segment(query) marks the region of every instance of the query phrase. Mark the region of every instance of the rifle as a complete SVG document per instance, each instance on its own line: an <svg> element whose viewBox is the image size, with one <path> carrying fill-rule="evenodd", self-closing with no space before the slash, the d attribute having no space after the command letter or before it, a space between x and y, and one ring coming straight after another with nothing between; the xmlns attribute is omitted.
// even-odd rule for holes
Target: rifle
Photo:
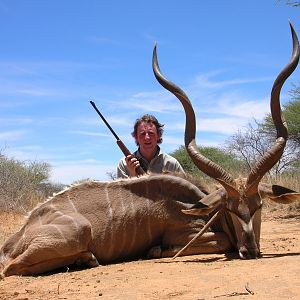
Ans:
<svg viewBox="0 0 300 300"><path fill-rule="evenodd" d="M123 153L125 156L132 155L132 154L121 140L104 117L100 111L98 109L93 101L90 101L90 103L101 118L105 124L111 132L116 139L116 142L120 149ZM145 173L144 169L140 166L136 168L138 175L144 175Z"/></svg>

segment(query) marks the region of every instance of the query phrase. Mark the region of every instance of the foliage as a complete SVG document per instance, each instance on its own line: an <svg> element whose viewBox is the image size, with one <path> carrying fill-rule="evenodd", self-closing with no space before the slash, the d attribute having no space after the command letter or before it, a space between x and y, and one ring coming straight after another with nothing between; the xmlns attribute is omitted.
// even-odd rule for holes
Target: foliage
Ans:
<svg viewBox="0 0 300 300"><path fill-rule="evenodd" d="M298 1L289 0L285 0L285 3L288 5L295 7L300 7L300 2ZM280 2L280 0L277 0L277 2Z"/></svg>
<svg viewBox="0 0 300 300"><path fill-rule="evenodd" d="M0 205L1 209L7 211L11 209L21 211L25 211L33 207L37 203L54 192L62 189L60 184L55 185L48 182L50 170L49 164L44 162L28 161L27 162L9 158L0 153Z"/></svg>
<svg viewBox="0 0 300 300"><path fill-rule="evenodd" d="M298 93L298 97L294 97L294 100L291 101L284 105L283 106L283 115L287 123L288 127L289 136L289 140L296 143L300 148L300 87L298 87L298 89L293 90L294 94ZM273 122L270 114L268 114L261 125L263 130L268 134L274 136L275 134L275 130Z"/></svg>
<svg viewBox="0 0 300 300"><path fill-rule="evenodd" d="M221 149L216 147L199 147L198 149L201 154L223 168L234 176L242 173L245 169L245 165L243 161L237 158L234 154L228 153ZM182 166L185 171L190 174L196 176L207 176L200 172L194 164L188 154L184 146L180 146L179 148L170 154L177 159Z"/></svg>
<svg viewBox="0 0 300 300"><path fill-rule="evenodd" d="M286 4L289 5L296 7L299 7L300 6L300 2L298 1L286 0Z"/></svg>

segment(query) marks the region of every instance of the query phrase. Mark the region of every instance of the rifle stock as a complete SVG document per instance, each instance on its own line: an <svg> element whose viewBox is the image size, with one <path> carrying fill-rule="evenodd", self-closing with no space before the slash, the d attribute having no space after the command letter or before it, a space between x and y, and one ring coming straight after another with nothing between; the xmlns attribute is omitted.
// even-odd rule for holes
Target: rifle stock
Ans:
<svg viewBox="0 0 300 300"><path fill-rule="evenodd" d="M117 139L116 142L119 147L125 156L131 155L132 154L125 145L122 141L123 140Z"/></svg>
<svg viewBox="0 0 300 300"><path fill-rule="evenodd" d="M119 139L117 139L116 142L119 147L125 156L132 155L133 155L128 149L123 142ZM140 166L139 165L136 169L137 174L140 175L144 175L145 173L144 169Z"/></svg>

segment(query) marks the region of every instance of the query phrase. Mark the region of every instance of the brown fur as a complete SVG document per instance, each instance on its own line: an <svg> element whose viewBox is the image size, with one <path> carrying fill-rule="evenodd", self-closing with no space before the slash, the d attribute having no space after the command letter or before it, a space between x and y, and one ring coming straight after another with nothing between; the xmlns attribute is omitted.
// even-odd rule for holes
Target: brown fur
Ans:
<svg viewBox="0 0 300 300"><path fill-rule="evenodd" d="M62 266L80 262L91 266L144 257L158 257L174 255L179 248L183 246L203 227L206 218L185 215L180 210L189 208L196 203L205 195L195 185L184 179L169 175L151 175L139 178L109 182L102 182L90 181L73 186L59 193L44 203L36 207L30 214L24 226L15 234L7 240L0 251L1 272L3 276L36 274L51 270ZM220 253L228 251L231 246L226 234L221 232L208 232L185 254L208 253Z"/></svg>

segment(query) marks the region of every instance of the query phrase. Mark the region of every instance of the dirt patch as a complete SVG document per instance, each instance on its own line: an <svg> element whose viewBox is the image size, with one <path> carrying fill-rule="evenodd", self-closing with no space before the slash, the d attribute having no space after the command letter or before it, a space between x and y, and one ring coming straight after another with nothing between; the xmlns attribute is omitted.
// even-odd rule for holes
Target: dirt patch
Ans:
<svg viewBox="0 0 300 300"><path fill-rule="evenodd" d="M279 215L274 218L269 215L262 225L261 249L263 257L256 260L247 260L243 261L233 256L217 255L202 255L181 257L175 260L169 259L163 259L131 262L98 267L93 269L77 270L65 268L58 272L36 277L20 277L16 276L8 277L0 281L0 299L14 299L18 300L33 299L166 299L255 299L300 299L299 275L300 271L300 225L299 218L289 218ZM0 233L3 233L3 222L1 222ZM15 222L22 221L17 218Z"/></svg>

